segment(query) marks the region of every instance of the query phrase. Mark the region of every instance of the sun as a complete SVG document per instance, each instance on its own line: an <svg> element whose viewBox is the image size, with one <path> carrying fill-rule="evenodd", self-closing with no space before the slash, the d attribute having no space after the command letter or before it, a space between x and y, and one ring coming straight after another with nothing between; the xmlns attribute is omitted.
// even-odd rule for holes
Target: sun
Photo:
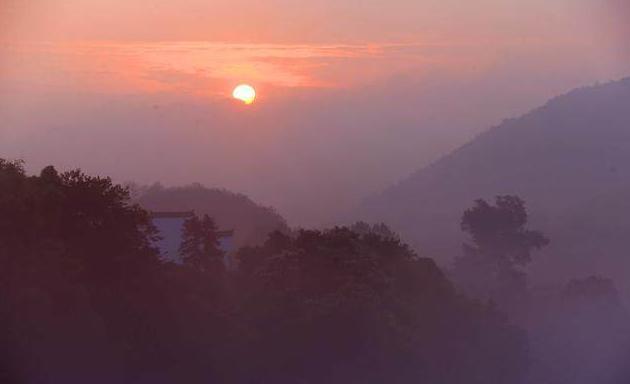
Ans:
<svg viewBox="0 0 630 384"><path fill-rule="evenodd" d="M247 84L240 84L234 88L232 94L233 98L240 100L245 104L252 104L256 97L256 93L255 89L251 86Z"/></svg>

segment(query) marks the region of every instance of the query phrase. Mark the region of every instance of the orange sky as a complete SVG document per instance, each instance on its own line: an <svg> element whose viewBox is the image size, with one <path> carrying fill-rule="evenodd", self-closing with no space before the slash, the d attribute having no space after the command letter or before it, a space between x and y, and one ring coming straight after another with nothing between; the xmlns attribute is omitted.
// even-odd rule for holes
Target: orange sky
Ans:
<svg viewBox="0 0 630 384"><path fill-rule="evenodd" d="M580 60L590 60L598 66L614 65L626 56L625 16L629 13L625 0L561 0L549 1L483 0L472 2L456 0L395 0L386 2L371 0L325 0L319 1L269 0L262 2L239 0L184 0L175 2L163 0L4 0L0 9L1 74L9 81L28 77L30 85L47 84L62 88L69 83L103 91L140 92L168 91L210 95L225 93L221 88L244 81L272 87L338 87L374 83L402 72L422 74L438 67L461 73L487 70L509 55L542 55L559 50L566 51L572 61L575 50L585 51Z"/></svg>
<svg viewBox="0 0 630 384"><path fill-rule="evenodd" d="M334 210L348 206L394 182L504 118L524 112L573 87L630 75L629 3L624 0L478 0L325 0L315 1L275 0L257 1L248 0L0 0L0 156L24 158L33 169L50 163L109 174L120 180L175 183L198 182L235 189L280 209L293 223L318 224ZM258 90L257 101L249 108L230 101L232 86L244 82L253 84Z"/></svg>
<svg viewBox="0 0 630 384"><path fill-rule="evenodd" d="M374 0L328 0L312 1L278 0L255 1L249 0L182 0L176 2L165 0L3 0L2 15L5 35L20 39L103 40L132 40L187 41L194 40L251 43L323 43L414 42L421 38L469 36L494 39L498 35L509 38L536 37L563 34L571 35L578 31L591 28L580 24L589 19L603 17L612 9L616 14L624 5L624 0L531 0L526 2L514 0L479 0L475 1L447 0L393 0L386 2Z"/></svg>

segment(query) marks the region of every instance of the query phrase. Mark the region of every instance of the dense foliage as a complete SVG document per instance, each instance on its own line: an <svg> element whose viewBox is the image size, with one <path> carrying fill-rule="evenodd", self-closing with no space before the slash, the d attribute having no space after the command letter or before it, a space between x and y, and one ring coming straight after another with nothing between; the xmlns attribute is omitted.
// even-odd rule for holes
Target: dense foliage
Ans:
<svg viewBox="0 0 630 384"><path fill-rule="evenodd" d="M497 196L494 206L482 199L476 201L474 207L466 210L462 216L461 227L464 232L470 235L471 242L463 245L463 255L455 259L453 272L454 278L464 291L473 297L485 300L492 300L505 310L516 305L521 307L527 290L526 272L521 268L532 262L532 252L548 245L549 241L541 232L527 229L528 217L524 201L515 196Z"/></svg>
<svg viewBox="0 0 630 384"><path fill-rule="evenodd" d="M462 216L461 229L470 236L470 242L464 244L463 255L456 259L451 275L459 288L471 297L486 301L491 300L518 325L527 331L532 361L527 374L526 383L559 383L588 384L595 383L620 384L628 382L627 360L630 355L630 317L620 300L615 284L611 279L595 276L571 279L565 286L539 288L528 283L526 266L532 261L532 252L547 245L549 241L543 233L528 228L528 217L524 201L515 196L498 196L494 205L482 200L477 200L472 208L466 210Z"/></svg>
<svg viewBox="0 0 630 384"><path fill-rule="evenodd" d="M180 265L160 262L153 245L157 235L146 212L129 202L129 193L106 178L91 177L77 171L60 174L49 166L38 176L26 176L20 164L2 161L0 165L0 310L2 383L153 383L381 383L386 382L409 383L514 383L528 364L524 335L493 310L459 296L431 259L418 257L384 227L359 226L321 231L300 231L290 236L276 231L261 246L244 248L239 253L239 272L229 273L217 263L212 233L216 228L208 217L189 221L182 248L191 261Z"/></svg>
<svg viewBox="0 0 630 384"><path fill-rule="evenodd" d="M112 356L121 357L117 364L140 364L151 357L146 351L154 349L153 344L159 341L160 330L151 312L158 309L159 297L153 288L158 285L157 272L160 266L151 242L156 234L145 211L135 206L127 205L127 192L107 179L87 176L77 170L59 174L51 167L45 168L38 177L25 175L20 163L0 161L0 319L3 331L3 364L7 378L19 382L51 382L50 377L69 379L100 369L106 372Z"/></svg>
<svg viewBox="0 0 630 384"><path fill-rule="evenodd" d="M276 233L260 248L241 250L241 279L246 280L244 304L249 325L253 325L253 352L257 357L246 360L260 365L246 370L257 373L253 382L372 383L394 382L401 383L431 382L454 383L511 383L522 374L527 363L524 339L521 332L509 326L502 317L457 295L451 285L431 259L418 257L395 238L383 237L372 230L361 235L347 228L335 228L327 231L301 231L292 237Z"/></svg>

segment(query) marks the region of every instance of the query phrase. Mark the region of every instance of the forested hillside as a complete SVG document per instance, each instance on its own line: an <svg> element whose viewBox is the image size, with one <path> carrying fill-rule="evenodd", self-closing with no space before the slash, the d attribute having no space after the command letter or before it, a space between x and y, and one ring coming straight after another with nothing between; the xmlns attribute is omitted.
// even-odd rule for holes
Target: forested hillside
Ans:
<svg viewBox="0 0 630 384"><path fill-rule="evenodd" d="M614 277L624 293L630 292L626 274L630 267L624 232L630 227L630 206L626 203L630 188L630 78L620 81L576 90L552 100L545 105L517 119L507 120L429 166L419 170L398 184L369 199L355 211L354 219L385 222L420 251L437 258L442 265L448 266L455 256L460 255L463 236L459 227L459 218L463 209L479 198L493 199L497 195L518 195L527 201L532 221L553 239L550 245L532 266L534 277L545 281L567 280L575 276L598 273Z"/></svg>

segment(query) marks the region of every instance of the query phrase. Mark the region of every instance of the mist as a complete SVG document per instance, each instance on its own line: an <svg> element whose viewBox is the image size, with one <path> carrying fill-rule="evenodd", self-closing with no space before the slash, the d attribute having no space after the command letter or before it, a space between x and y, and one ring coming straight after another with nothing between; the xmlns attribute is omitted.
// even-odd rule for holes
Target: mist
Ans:
<svg viewBox="0 0 630 384"><path fill-rule="evenodd" d="M0 383L262 383L627 384L630 380L630 262L625 241L630 224L630 27L630 4L623 0L448 1L244 1L4 0L0 6ZM256 97L244 103L231 93L241 83L254 88Z"/></svg>
<svg viewBox="0 0 630 384"><path fill-rule="evenodd" d="M514 52L484 68L450 69L420 67L389 75L378 81L367 80L350 88L315 87L279 89L273 85L262 87L259 105L246 109L218 96L197 96L186 93L187 85L194 85L201 76L191 75L182 79L157 71L157 81L175 88L155 93L111 91L106 92L90 89L80 77L92 76L99 68L72 68L88 72L81 74L59 72L60 78L49 79L55 85L29 84L21 78L8 80L3 86L0 129L2 153L7 157L25 159L30 169L35 170L51 162L64 169L78 167L94 173L111 175L116 181L176 185L198 182L242 192L267 205L275 206L293 225L313 226L333 223L345 214L346 210L441 156L506 118L520 115L545 100L572 88L620 75L625 64L612 65L604 70L590 67L576 57L572 68L554 61L552 49L542 48L536 54L540 62L528 52ZM341 71L354 64L351 60L339 66ZM217 84L208 84L208 90L217 90ZM68 59L62 53L51 58ZM367 57L357 61L380 60Z"/></svg>

